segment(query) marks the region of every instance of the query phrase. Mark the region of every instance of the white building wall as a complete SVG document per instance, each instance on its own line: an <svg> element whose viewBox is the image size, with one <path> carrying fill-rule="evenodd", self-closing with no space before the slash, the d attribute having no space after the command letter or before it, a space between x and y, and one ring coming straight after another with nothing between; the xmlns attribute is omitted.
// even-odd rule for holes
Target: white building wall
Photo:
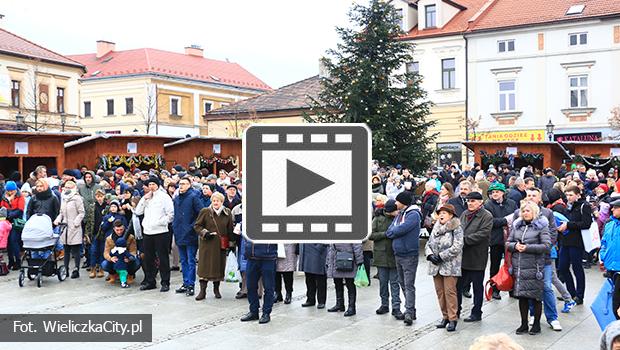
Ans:
<svg viewBox="0 0 620 350"><path fill-rule="evenodd" d="M617 92L617 83L620 78L620 44L614 42L614 26L620 25L620 20L581 22L482 34L473 34L468 36L468 55L469 79L468 118L473 119L481 118L479 131L506 130L544 129L550 118L555 126L556 133L585 132L602 132L604 138L610 131L608 120L611 108L620 105L620 96ZM561 111L570 107L569 75L583 74L588 76L588 107L595 109L586 121L572 121ZM499 112L498 79L516 79L516 112L523 112L514 125L502 125L490 114ZM569 46L569 33L588 32L588 44L583 46ZM515 39L515 52L498 53L498 40ZM539 50L538 33L544 34L544 50Z"/></svg>

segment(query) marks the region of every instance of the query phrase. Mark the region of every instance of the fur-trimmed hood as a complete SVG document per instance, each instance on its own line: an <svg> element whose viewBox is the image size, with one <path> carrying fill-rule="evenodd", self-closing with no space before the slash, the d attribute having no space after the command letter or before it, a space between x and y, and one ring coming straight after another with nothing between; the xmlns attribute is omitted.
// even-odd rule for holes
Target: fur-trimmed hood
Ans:
<svg viewBox="0 0 620 350"><path fill-rule="evenodd" d="M432 233L438 235L442 235L446 233L447 232L456 230L460 225L461 224L459 218L455 217L451 218L446 224L442 225L437 221L433 229Z"/></svg>

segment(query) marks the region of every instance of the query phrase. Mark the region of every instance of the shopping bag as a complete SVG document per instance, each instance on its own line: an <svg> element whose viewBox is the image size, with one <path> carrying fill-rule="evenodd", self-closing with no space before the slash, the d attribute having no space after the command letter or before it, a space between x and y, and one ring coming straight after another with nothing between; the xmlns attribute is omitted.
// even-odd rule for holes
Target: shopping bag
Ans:
<svg viewBox="0 0 620 350"><path fill-rule="evenodd" d="M493 287L499 291L510 291L513 289L514 281L513 277L510 273L511 261L511 254L506 249L504 256L504 263L500 268L497 274L491 278L486 282L485 289L485 295L487 300L490 301L492 297Z"/></svg>
<svg viewBox="0 0 620 350"><path fill-rule="evenodd" d="M236 255L232 252L230 252L227 257L226 261L225 276L225 281L228 282L239 282L241 278L240 276Z"/></svg>
<svg viewBox="0 0 620 350"><path fill-rule="evenodd" d="M600 234L599 232L598 225L594 219L589 229L581 230L581 233L585 251L589 253L595 249L600 248L601 246Z"/></svg>
<svg viewBox="0 0 620 350"><path fill-rule="evenodd" d="M278 243L277 246L277 257L280 258L286 258L286 256L285 247L283 243Z"/></svg>
<svg viewBox="0 0 620 350"><path fill-rule="evenodd" d="M617 311L613 309L613 300L614 285L612 279L607 279L603 284L596 298L590 307L602 331L612 322L616 321L615 312Z"/></svg>
<svg viewBox="0 0 620 350"><path fill-rule="evenodd" d="M369 286L369 281L364 265L360 265L358 268L354 281L354 284L358 287L365 287Z"/></svg>

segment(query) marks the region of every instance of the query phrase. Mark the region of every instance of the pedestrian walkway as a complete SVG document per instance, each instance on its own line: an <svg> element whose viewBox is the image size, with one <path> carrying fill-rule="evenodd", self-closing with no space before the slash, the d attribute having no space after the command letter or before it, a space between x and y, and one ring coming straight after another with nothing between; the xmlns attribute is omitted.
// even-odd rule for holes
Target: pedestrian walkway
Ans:
<svg viewBox="0 0 620 350"><path fill-rule="evenodd" d="M8 276L0 278L1 301L0 310L5 313L153 313L153 343L88 343L89 350L102 349L224 349L300 349L304 348L323 349L466 349L478 336L500 332L506 332L526 349L552 349L561 350L598 348L600 331L589 307L604 278L597 269L586 270L587 283L586 302L568 314L559 314L564 331L556 333L549 328L543 318L543 333L536 336L513 334L520 322L517 302L502 292L502 300L485 303L482 322L471 324L459 322L457 332L451 333L433 327L440 317L432 280L426 273L426 261L420 260L417 282L417 320L411 328L388 315L376 316L375 309L379 306L378 280L373 279L371 287L358 289L357 316L345 319L341 313L331 313L313 308L303 308L299 305L305 300L305 287L302 275L296 276L292 305L275 304L270 324L242 323L238 319L248 311L247 300L234 300L238 288L236 283L223 283L221 300L215 300L209 284L207 299L201 302L173 292L161 293L157 290L142 293L135 285L128 289L121 289L118 285L110 286L101 279L80 278L59 283L56 278L45 278L41 289L37 288L34 282L27 281L24 288L17 287L17 273L11 272ZM53 348L84 349L84 344L78 343L54 344ZM35 344L2 344L2 349L25 349ZM181 284L181 273L172 272L172 288ZM329 280L328 307L334 302L333 284ZM472 299L465 299L465 317Z"/></svg>

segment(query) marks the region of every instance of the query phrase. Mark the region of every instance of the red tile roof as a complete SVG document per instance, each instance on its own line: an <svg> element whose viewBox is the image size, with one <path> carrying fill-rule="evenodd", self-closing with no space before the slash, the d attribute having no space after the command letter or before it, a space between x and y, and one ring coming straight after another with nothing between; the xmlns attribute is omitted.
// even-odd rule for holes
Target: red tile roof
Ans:
<svg viewBox="0 0 620 350"><path fill-rule="evenodd" d="M620 0L543 0L496 0L476 21L473 31L517 27L568 21L620 15ZM571 15L565 15L571 5L577 5L582 4L586 6L581 14Z"/></svg>
<svg viewBox="0 0 620 350"><path fill-rule="evenodd" d="M4 29L0 28L0 53L4 53L10 55L23 57L33 59L38 59L49 62L71 66L84 69L84 66L80 63L43 47Z"/></svg>
<svg viewBox="0 0 620 350"><path fill-rule="evenodd" d="M420 29L417 25L409 31L406 36L402 37L405 39L418 39L423 38L458 34L466 32L469 28L469 20L474 17L479 10L489 1L487 0L452 0L451 2L466 9L459 12L446 24L442 28ZM447 5L452 6L448 2Z"/></svg>
<svg viewBox="0 0 620 350"><path fill-rule="evenodd" d="M467 8L458 13L445 25L441 28L425 29L419 29L417 25L408 32L404 39L416 39L449 35L460 34L470 32L494 30L544 24L614 16L620 18L620 0L451 0L456 4ZM567 10L573 5L584 4L585 6L583 13L574 15L566 15Z"/></svg>
<svg viewBox="0 0 620 350"><path fill-rule="evenodd" d="M122 51L112 51L98 59L95 53L67 56L87 66L87 72L82 78L87 80L105 77L131 75L148 73L165 75L206 82L259 90L272 90L269 86L261 80L236 63L227 62L150 48L144 48Z"/></svg>

